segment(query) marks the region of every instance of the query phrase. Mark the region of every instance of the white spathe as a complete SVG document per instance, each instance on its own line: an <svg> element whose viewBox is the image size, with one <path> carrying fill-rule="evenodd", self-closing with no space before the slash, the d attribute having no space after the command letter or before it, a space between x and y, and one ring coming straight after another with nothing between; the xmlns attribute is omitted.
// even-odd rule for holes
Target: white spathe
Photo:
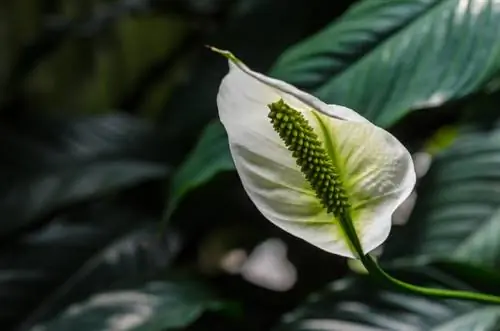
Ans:
<svg viewBox="0 0 500 331"><path fill-rule="evenodd" d="M389 235L392 215L395 210L412 192L416 179L412 158L406 148L391 134L373 124L352 110L341 106L326 104L320 100L286 83L252 71L229 52L217 50L228 58L230 70L221 83L217 99L220 119L227 132L232 156L245 190L255 205L264 216L280 228L326 251L347 257L355 257L348 244L338 222L333 215L326 212L289 151L270 122L268 105L282 99L290 106L301 112L313 128L329 154L336 161L351 205L351 216L364 252L368 253L384 242Z"/></svg>

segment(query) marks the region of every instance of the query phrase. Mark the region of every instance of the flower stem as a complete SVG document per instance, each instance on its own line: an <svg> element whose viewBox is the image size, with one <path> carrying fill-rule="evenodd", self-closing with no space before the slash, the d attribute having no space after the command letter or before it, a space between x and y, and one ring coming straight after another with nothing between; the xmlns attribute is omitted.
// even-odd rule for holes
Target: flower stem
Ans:
<svg viewBox="0 0 500 331"><path fill-rule="evenodd" d="M404 291L432 297L465 300L493 304L500 304L500 297L493 295L474 292L441 289L424 287L411 284L400 280L390 275L384 271L372 256L363 254L362 247L351 219L347 217L342 217L340 221L342 227L350 241L352 247L355 251L363 265L368 270L369 274L375 277L384 283L391 286Z"/></svg>
<svg viewBox="0 0 500 331"><path fill-rule="evenodd" d="M361 261L369 273L377 277L382 281L397 288L422 295L434 297L466 300L494 304L500 304L500 297L493 295L474 292L441 289L424 287L415 285L405 282L393 277L384 271L376 261L369 255L364 255Z"/></svg>

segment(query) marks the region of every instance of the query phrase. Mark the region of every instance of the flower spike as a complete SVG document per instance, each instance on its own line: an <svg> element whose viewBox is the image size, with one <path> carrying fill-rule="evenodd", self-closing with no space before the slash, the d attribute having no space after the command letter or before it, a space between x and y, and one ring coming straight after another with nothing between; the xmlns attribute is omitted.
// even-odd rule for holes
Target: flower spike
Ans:
<svg viewBox="0 0 500 331"><path fill-rule="evenodd" d="M338 170L333 161L327 154L314 130L300 112L290 107L281 98L279 101L269 105L270 111L268 117L270 118L274 128L291 152L302 172L315 191L317 197L322 203L327 212L339 217L350 207L347 196L341 182Z"/></svg>

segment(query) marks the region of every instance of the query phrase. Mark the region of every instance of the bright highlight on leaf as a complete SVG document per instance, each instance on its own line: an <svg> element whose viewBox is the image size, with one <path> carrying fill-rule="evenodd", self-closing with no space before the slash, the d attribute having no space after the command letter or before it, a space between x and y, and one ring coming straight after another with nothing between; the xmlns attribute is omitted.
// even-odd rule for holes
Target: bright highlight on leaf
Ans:
<svg viewBox="0 0 500 331"><path fill-rule="evenodd" d="M392 213L409 195L413 189L416 177L411 156L404 146L388 132L374 125L352 110L341 106L325 104L320 100L286 83L252 71L229 52L211 48L229 59L230 71L222 81L217 98L220 119L227 131L233 160L246 192L263 215L276 225L326 251L348 257L356 257L338 219L345 214L351 219L365 254L379 246L389 236Z"/></svg>

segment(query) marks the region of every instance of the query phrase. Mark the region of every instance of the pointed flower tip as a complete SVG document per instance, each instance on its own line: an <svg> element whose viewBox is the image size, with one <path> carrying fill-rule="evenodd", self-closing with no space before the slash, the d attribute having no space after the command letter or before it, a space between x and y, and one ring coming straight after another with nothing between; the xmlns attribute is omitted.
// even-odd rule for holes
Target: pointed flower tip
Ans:
<svg viewBox="0 0 500 331"><path fill-rule="evenodd" d="M235 63L242 63L242 61L237 58L234 54L229 51L220 49L210 45L205 45L205 47L206 47L212 51L221 55L225 57L229 60Z"/></svg>

